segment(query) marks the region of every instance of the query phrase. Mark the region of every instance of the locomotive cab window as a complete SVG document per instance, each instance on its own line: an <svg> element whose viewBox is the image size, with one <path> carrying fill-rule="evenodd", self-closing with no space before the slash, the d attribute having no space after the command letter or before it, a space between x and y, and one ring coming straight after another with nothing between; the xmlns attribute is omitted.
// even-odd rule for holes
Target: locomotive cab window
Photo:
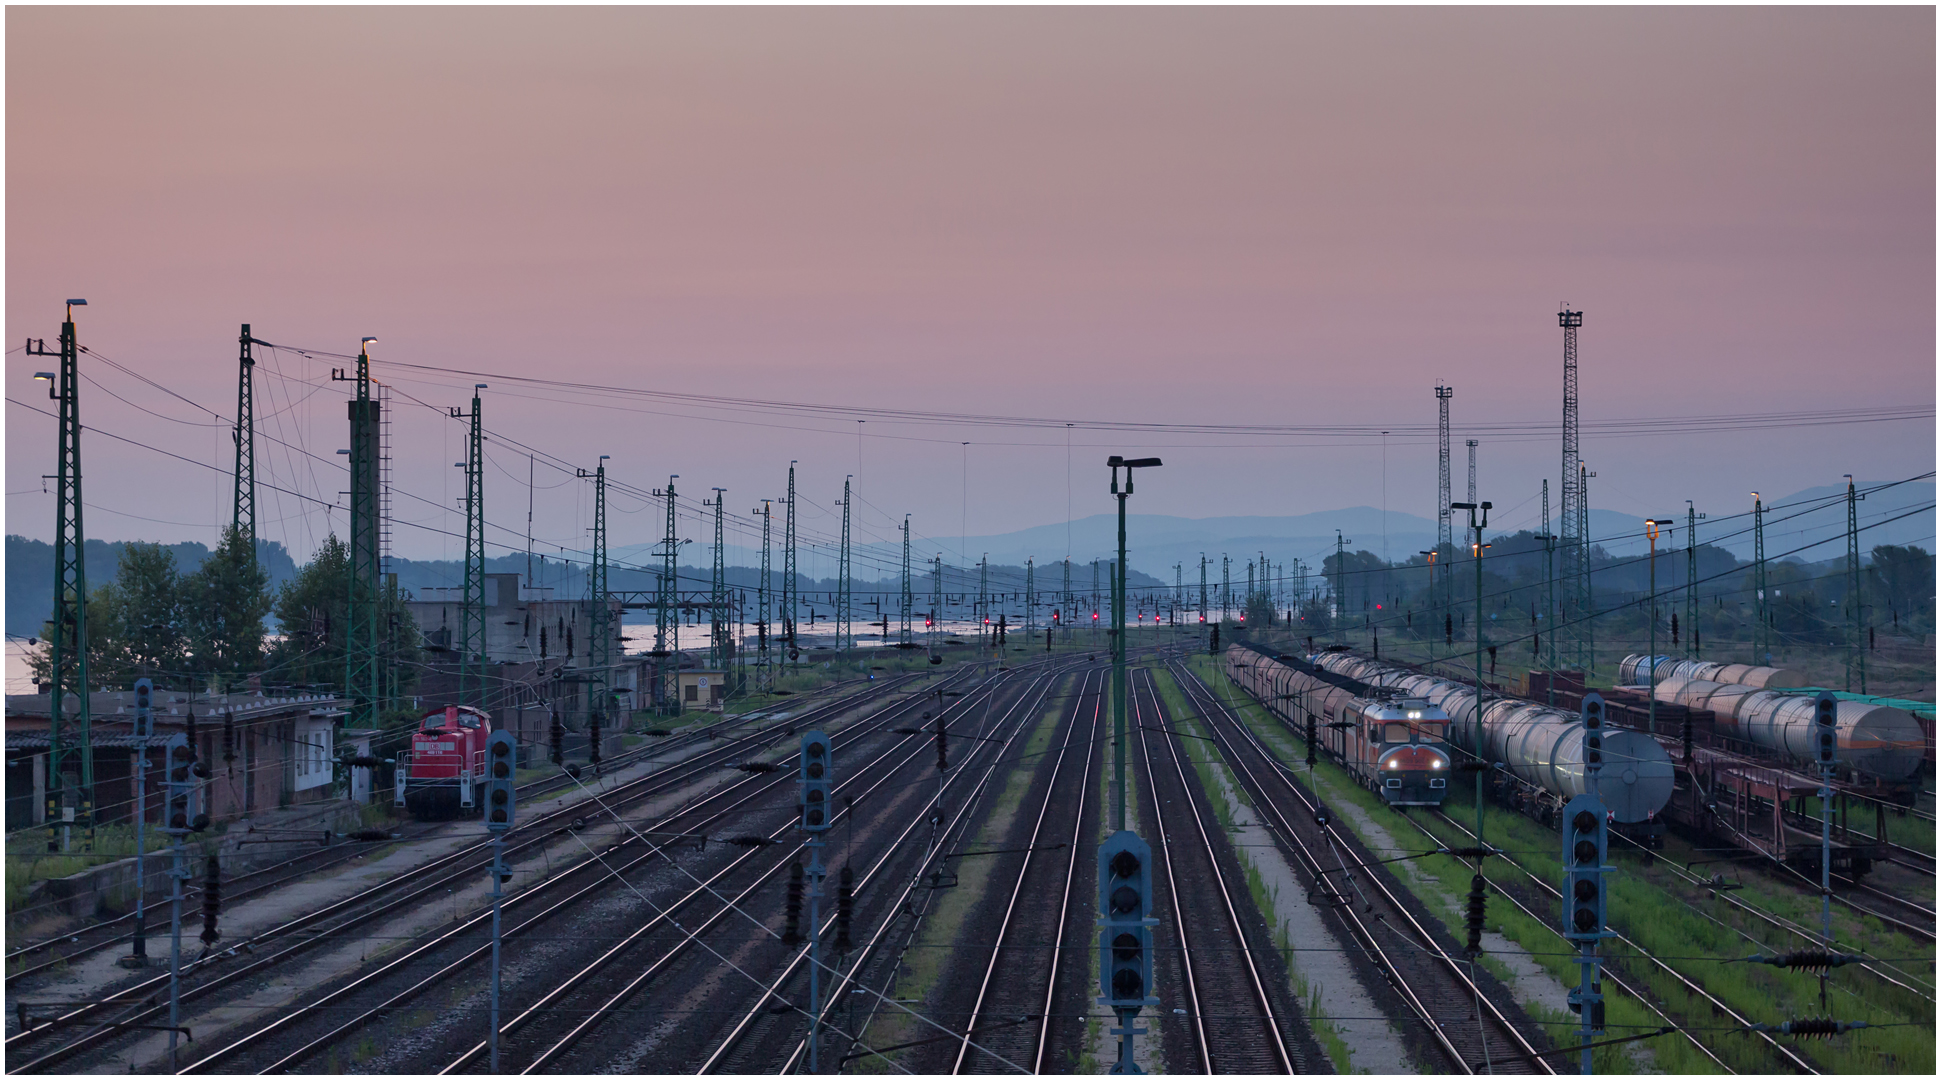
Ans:
<svg viewBox="0 0 1941 1080"><path fill-rule="evenodd" d="M1383 742L1404 743L1410 741L1410 725L1405 722L1388 722L1385 726L1385 734Z"/></svg>

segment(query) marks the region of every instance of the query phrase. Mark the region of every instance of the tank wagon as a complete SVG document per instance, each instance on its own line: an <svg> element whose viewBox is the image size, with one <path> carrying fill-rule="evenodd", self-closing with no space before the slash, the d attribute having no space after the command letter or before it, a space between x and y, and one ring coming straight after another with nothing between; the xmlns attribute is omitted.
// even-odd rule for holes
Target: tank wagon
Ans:
<svg viewBox="0 0 1941 1080"><path fill-rule="evenodd" d="M1758 689L1778 689L1808 686L1805 674L1794 669L1685 660L1664 656L1653 658L1642 655L1630 655L1620 662L1618 685L1644 685L1650 682L1650 670L1655 666L1659 683L1675 677L1746 685Z"/></svg>
<svg viewBox="0 0 1941 1080"><path fill-rule="evenodd" d="M1303 700L1324 727L1316 733L1320 748L1391 806L1440 806L1447 793L1451 764L1446 742L1449 718L1434 704L1389 687L1372 686L1319 669L1297 657L1271 658L1238 644L1227 651L1228 673L1285 721L1300 729L1303 724L1291 702Z"/></svg>
<svg viewBox="0 0 1941 1080"><path fill-rule="evenodd" d="M420 820L445 819L479 811L474 789L484 781L486 744L491 732L489 713L468 706L448 705L428 710L413 737L408 762L402 762L398 773L403 803L412 816Z"/></svg>
<svg viewBox="0 0 1941 1080"><path fill-rule="evenodd" d="M1585 790L1582 725L1579 715L1520 700L1501 698L1484 702L1479 731L1474 688L1460 683L1383 664L1345 652L1327 652L1313 658L1317 667L1373 683L1395 686L1438 705L1450 719L1450 744L1489 761L1502 763L1511 774L1549 795L1527 807L1548 823L1557 807ZM1658 816L1673 794L1674 767L1664 748L1648 733L1610 726L1603 736L1604 763L1599 780L1599 795L1611 811L1613 821L1638 838L1654 840L1663 834Z"/></svg>

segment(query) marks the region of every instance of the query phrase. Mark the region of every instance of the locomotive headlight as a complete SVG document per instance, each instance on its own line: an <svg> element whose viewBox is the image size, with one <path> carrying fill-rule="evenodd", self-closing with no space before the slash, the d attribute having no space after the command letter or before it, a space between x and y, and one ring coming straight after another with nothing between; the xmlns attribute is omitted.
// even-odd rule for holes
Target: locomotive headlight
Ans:
<svg viewBox="0 0 1941 1080"><path fill-rule="evenodd" d="M1445 764L1440 760L1436 760L1432 762L1432 768L1441 769Z"/></svg>

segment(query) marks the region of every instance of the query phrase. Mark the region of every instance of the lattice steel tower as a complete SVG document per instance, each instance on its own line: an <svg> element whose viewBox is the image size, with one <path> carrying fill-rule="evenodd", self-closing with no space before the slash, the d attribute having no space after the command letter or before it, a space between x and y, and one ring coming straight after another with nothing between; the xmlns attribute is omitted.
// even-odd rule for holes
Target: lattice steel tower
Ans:
<svg viewBox="0 0 1941 1080"><path fill-rule="evenodd" d="M797 579L796 530L796 481L795 472L796 460L791 460L786 491L783 587L781 611L791 663L795 662L799 653L797 647L797 620L799 601L799 584Z"/></svg>
<svg viewBox="0 0 1941 1080"><path fill-rule="evenodd" d="M82 829L82 851L91 853L94 839L94 779L87 646L86 600L88 593L85 574L80 425L78 417L78 346L72 307L86 305L85 299L70 299L61 329L58 354L46 351L44 339L29 340L24 351L31 356L59 356L59 373L38 373L50 382L49 395L58 401L57 499L53 629L50 645L50 742L45 785L45 823L48 829L47 851L65 851L68 826L62 807L70 791L76 804L73 822ZM68 693L76 694L79 709L71 719L64 702ZM71 743L68 737L70 718L73 726Z"/></svg>
<svg viewBox="0 0 1941 1080"><path fill-rule="evenodd" d="M606 731L614 661L613 650L615 634L609 602L609 568L605 498L606 480L604 463L610 455L600 455L593 477L595 490L592 561L588 579L590 608L589 631L589 668L587 682L589 719L597 717L602 730Z"/></svg>
<svg viewBox="0 0 1941 1080"><path fill-rule="evenodd" d="M677 537L677 495L675 483L680 474L671 474L667 486L654 494L665 499L666 511L656 609L656 653L660 661L659 679L664 711L677 715L680 711L678 680L678 595L677 582L679 541Z"/></svg>
<svg viewBox="0 0 1941 1080"><path fill-rule="evenodd" d="M1754 561L1757 623L1753 637L1753 664L1758 665L1768 665L1770 658L1769 607L1763 527L1764 508L1758 492L1754 492Z"/></svg>
<svg viewBox="0 0 1941 1080"><path fill-rule="evenodd" d="M911 569L910 517L907 513L902 529L902 574L899 613L900 622L899 643L905 645L914 644L912 624L914 604Z"/></svg>
<svg viewBox="0 0 1941 1080"><path fill-rule="evenodd" d="M460 625L460 702L481 709L485 708L485 647L486 643L484 585L482 415L479 391L485 384L477 384L470 405L467 460L464 464L466 483L465 507L466 519L464 580ZM374 532L370 554L372 574L377 571ZM374 510L375 500L373 492L366 496ZM363 530L353 529L361 537Z"/></svg>
<svg viewBox="0 0 1941 1080"><path fill-rule="evenodd" d="M1441 581L1431 583L1440 586L1444 604L1448 605L1449 580L1449 562L1454 550L1451 510L1451 441L1449 413L1453 387L1438 385L1435 391L1438 402L1438 535L1435 560L1441 565Z"/></svg>
<svg viewBox="0 0 1941 1080"><path fill-rule="evenodd" d="M1853 642L1846 674L1848 692L1852 692L1857 677L1859 693L1866 694L1864 592L1858 537L1857 510L1858 498L1853 477L1847 474L1847 590Z"/></svg>
<svg viewBox="0 0 1941 1080"><path fill-rule="evenodd" d="M772 593L771 574L771 500L764 499L760 509L752 512L760 515L762 522L762 548L760 574L757 593L758 609L757 629L758 645L757 688L758 692L767 692L773 685L770 650Z"/></svg>
<svg viewBox="0 0 1941 1080"><path fill-rule="evenodd" d="M347 588L346 677L345 690L350 703L344 726L351 728L376 728L380 686L380 666L378 661L379 579L380 570L377 540L377 495L375 483L378 427L369 369L368 346L376 341L375 337L362 338L354 375L355 399L349 403L351 490L349 534L350 573ZM473 491L470 458L466 466L468 501ZM476 421L469 446L477 446ZM333 378L343 379L342 371L334 371ZM467 625L461 612L461 631Z"/></svg>
<svg viewBox="0 0 1941 1080"><path fill-rule="evenodd" d="M1557 317L1564 334L1564 361L1561 499L1559 529L1560 580L1564 583L1562 615L1552 633L1562 633L1566 662L1580 670L1588 670L1588 555L1580 461L1579 422L1578 331L1582 324L1582 313L1564 306Z"/></svg>
<svg viewBox="0 0 1941 1080"><path fill-rule="evenodd" d="M732 651L728 617L728 595L725 574L724 488L715 487L715 499L703 503L714 508L714 530L710 601L710 629L709 664L714 670L725 671Z"/></svg>
<svg viewBox="0 0 1941 1080"><path fill-rule="evenodd" d="M255 365L251 349L254 340L250 332L250 324L241 324L237 413L234 431L234 489L232 501L232 528L242 539L253 562L256 558L256 487L254 477L253 435L253 369Z"/></svg>
<svg viewBox="0 0 1941 1080"><path fill-rule="evenodd" d="M853 646L853 625L854 615L850 558L851 546L851 482L853 474L845 477L840 543L837 606L837 650L847 650Z"/></svg>

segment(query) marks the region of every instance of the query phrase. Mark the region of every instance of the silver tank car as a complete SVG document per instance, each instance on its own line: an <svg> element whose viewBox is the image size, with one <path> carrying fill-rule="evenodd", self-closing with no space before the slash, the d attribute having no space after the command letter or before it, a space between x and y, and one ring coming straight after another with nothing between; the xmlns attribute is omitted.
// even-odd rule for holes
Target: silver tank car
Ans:
<svg viewBox="0 0 1941 1080"><path fill-rule="evenodd" d="M1714 712L1719 733L1772 750L1801 762L1814 761L1815 695L1765 690L1742 684L1680 677L1668 679L1662 677L1654 692L1658 700ZM1896 781L1912 777L1925 759L1926 736L1911 713L1894 707L1842 699L1836 708L1836 733L1840 762L1861 774Z"/></svg>
<svg viewBox="0 0 1941 1080"><path fill-rule="evenodd" d="M1514 775L1565 800L1584 792L1581 721L1579 715L1520 700L1498 699L1485 703L1482 721L1484 749L1476 750L1475 691L1468 686L1386 665L1346 653L1322 653L1311 659L1318 667L1375 684L1396 686L1439 705L1450 717L1450 743L1490 760L1503 762ZM1600 774L1599 794L1618 822L1628 824L1646 821L1662 810L1673 792L1674 768L1665 750L1650 734L1612 726L1604 736L1605 765Z"/></svg>
<svg viewBox="0 0 1941 1080"><path fill-rule="evenodd" d="M1646 655L1634 654L1626 657L1619 665L1619 685L1641 686L1648 683L1651 667L1656 666L1658 683L1674 677L1740 684L1760 689L1775 689L1807 686L1808 682L1804 673L1794 669L1685 660L1662 655L1655 658L1654 666Z"/></svg>

